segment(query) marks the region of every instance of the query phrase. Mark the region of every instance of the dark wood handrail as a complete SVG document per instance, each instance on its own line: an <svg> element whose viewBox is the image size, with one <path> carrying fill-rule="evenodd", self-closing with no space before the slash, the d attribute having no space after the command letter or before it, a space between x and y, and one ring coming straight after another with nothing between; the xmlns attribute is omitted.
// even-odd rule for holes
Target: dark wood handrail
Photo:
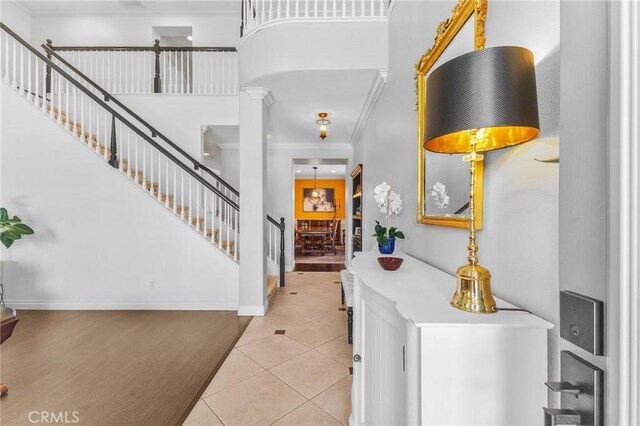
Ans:
<svg viewBox="0 0 640 426"><path fill-rule="evenodd" d="M160 132L126 106L115 97L95 82L89 77L52 50L49 43L40 45L49 55L54 57L59 61L92 86L102 94L107 101L112 101L151 132L152 136L157 136L186 158L193 164L195 169L201 169L211 176L233 194L239 197L239 192L223 179L217 175L211 170L195 159Z"/></svg>
<svg viewBox="0 0 640 426"><path fill-rule="evenodd" d="M280 286L283 287L285 286L285 242L284 238L285 228L285 221L284 217L281 217L279 222L267 214L267 220L274 225L279 228L280 234L280 242L279 265L279 274Z"/></svg>
<svg viewBox="0 0 640 426"><path fill-rule="evenodd" d="M156 142L136 126L79 82L56 64L29 44L3 23L0 21L0 28L6 32L42 61L75 86L92 100L110 113L114 117L137 134L151 145L208 189L217 195L235 210L239 212L239 205L217 189L210 183L177 158L170 152Z"/></svg>
<svg viewBox="0 0 640 426"><path fill-rule="evenodd" d="M156 50L154 46L58 46L50 45L51 49L55 51L147 51L152 52ZM176 51L199 52L237 52L236 47L181 47L159 46L159 51Z"/></svg>

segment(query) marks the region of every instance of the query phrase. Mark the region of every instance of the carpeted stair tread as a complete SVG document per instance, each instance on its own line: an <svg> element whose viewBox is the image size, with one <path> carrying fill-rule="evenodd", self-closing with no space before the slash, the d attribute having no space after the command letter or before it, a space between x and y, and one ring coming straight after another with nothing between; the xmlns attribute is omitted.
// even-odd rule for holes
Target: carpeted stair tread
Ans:
<svg viewBox="0 0 640 426"><path fill-rule="evenodd" d="M267 300L270 300L273 296L277 290L278 287L279 277L274 275L268 275L267 278L267 290L266 288L267 296Z"/></svg>

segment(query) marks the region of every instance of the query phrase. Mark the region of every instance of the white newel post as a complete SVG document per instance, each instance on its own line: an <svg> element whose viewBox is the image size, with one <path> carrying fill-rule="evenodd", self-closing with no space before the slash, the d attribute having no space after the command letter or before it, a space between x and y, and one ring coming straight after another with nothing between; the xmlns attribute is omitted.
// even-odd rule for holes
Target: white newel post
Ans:
<svg viewBox="0 0 640 426"><path fill-rule="evenodd" d="M242 88L240 95L240 167L239 180L240 201L239 268L239 300L238 315L253 316L263 316L267 310L266 290L266 257L267 253L264 238L265 233L266 171L266 120L267 108L274 102L268 90L261 87Z"/></svg>

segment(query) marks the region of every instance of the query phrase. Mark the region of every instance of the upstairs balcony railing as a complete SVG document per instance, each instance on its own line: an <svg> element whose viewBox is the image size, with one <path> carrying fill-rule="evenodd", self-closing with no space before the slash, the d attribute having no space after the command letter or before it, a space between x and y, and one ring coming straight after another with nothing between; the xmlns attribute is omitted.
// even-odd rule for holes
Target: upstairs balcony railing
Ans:
<svg viewBox="0 0 640 426"><path fill-rule="evenodd" d="M236 49L232 47L173 47L161 46L158 39L153 46L54 46L51 40L47 40L47 47L56 52L67 61L111 93L118 94L146 94L157 93L180 94L233 95L238 94L238 62Z"/></svg>
<svg viewBox="0 0 640 426"><path fill-rule="evenodd" d="M241 36L263 25L273 21L285 19L368 19L386 17L392 0L242 0Z"/></svg>

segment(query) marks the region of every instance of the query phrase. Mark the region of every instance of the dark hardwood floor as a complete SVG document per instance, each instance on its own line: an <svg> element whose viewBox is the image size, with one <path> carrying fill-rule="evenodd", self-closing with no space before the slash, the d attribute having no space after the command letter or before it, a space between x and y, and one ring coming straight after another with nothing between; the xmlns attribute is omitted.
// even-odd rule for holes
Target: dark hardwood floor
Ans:
<svg viewBox="0 0 640 426"><path fill-rule="evenodd" d="M19 321L12 337L1 345L0 375L10 392L0 400L0 423L8 425L30 424L29 413L36 411L35 419L42 419L42 411L58 417L60 412L71 422L76 416L80 424L96 425L111 424L133 424L166 425L180 424L186 417L250 321L251 317L238 317L235 312L185 311L34 311L24 310L18 312Z"/></svg>
<svg viewBox="0 0 640 426"><path fill-rule="evenodd" d="M294 272L339 272L347 267L343 264L332 264L310 263L296 263L294 268Z"/></svg>

